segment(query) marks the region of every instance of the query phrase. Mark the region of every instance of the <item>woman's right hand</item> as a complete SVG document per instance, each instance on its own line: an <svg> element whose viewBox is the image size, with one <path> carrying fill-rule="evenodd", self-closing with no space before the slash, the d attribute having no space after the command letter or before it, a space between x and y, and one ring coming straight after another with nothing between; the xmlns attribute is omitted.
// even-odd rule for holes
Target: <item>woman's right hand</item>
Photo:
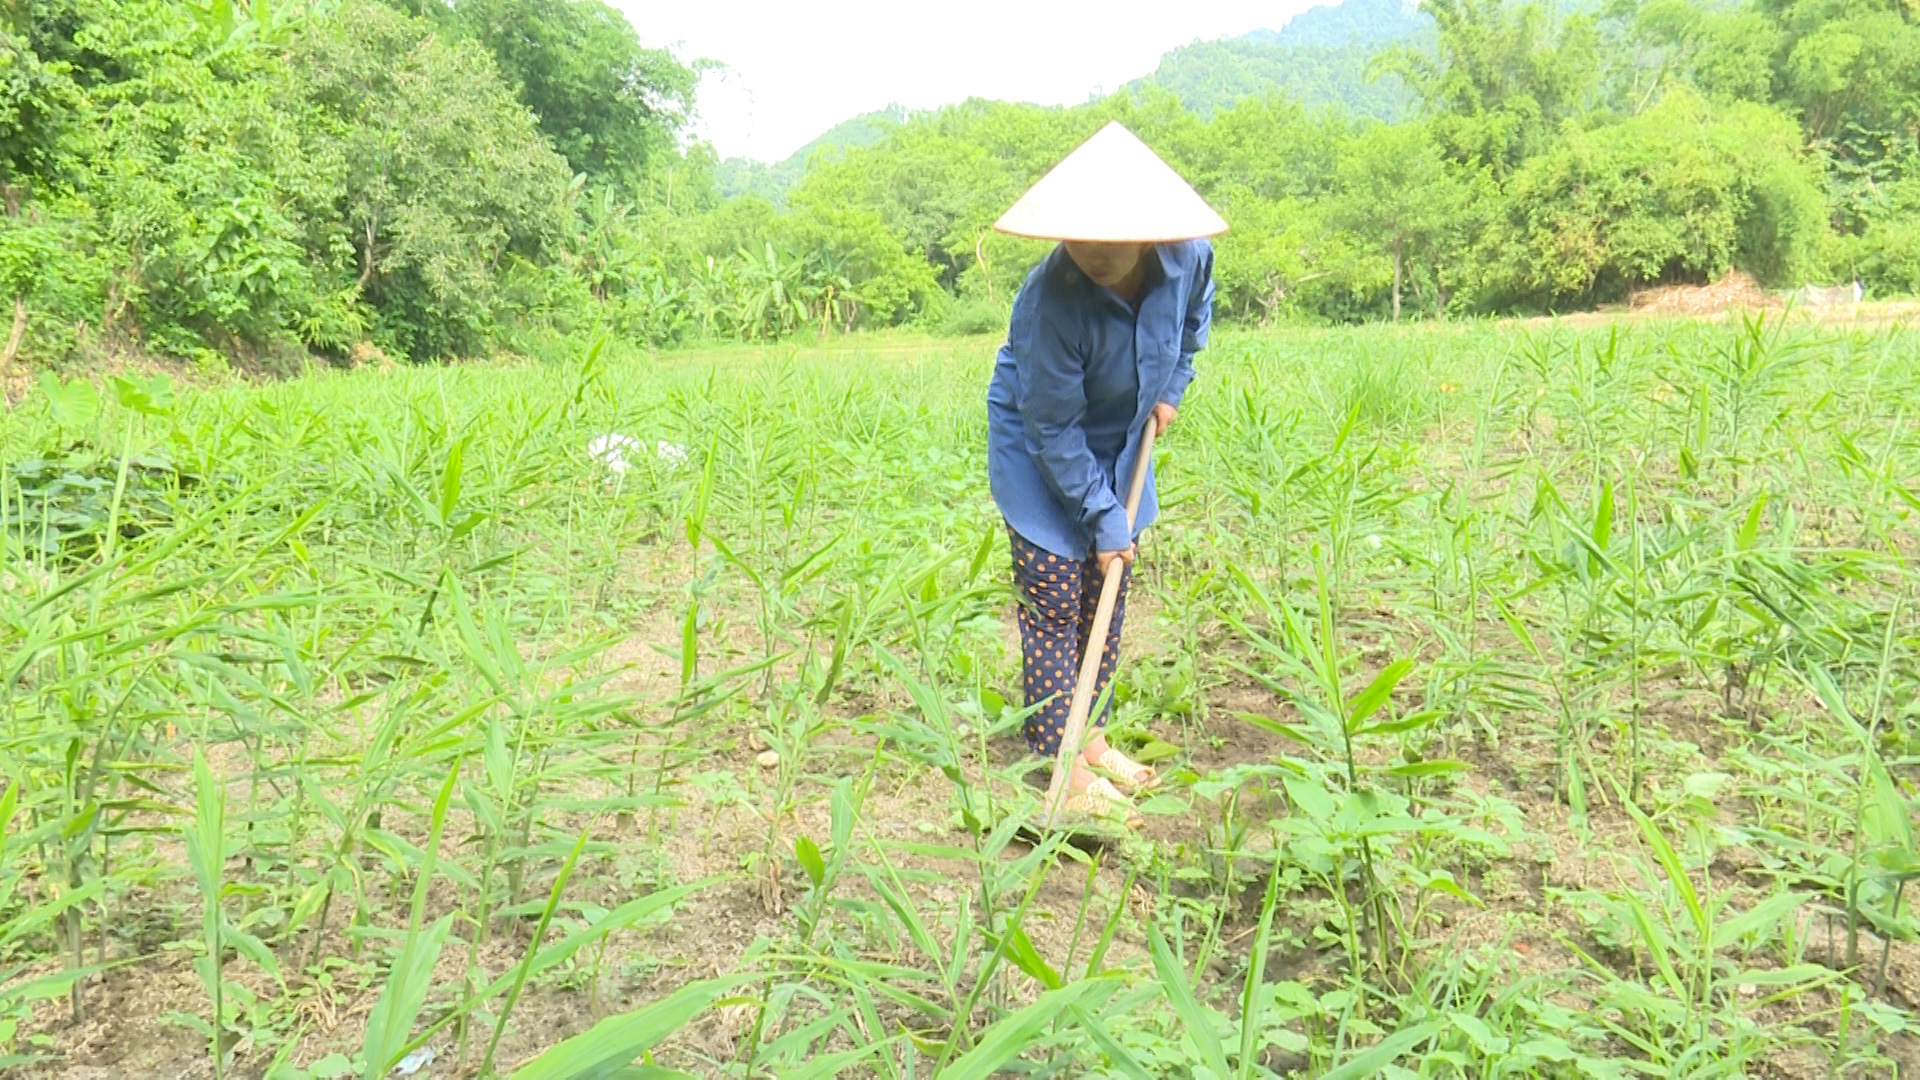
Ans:
<svg viewBox="0 0 1920 1080"><path fill-rule="evenodd" d="M1109 568L1116 559L1129 566L1135 559L1137 552L1137 544L1120 551L1110 551L1098 552L1095 557L1099 570L1103 575L1109 572Z"/></svg>

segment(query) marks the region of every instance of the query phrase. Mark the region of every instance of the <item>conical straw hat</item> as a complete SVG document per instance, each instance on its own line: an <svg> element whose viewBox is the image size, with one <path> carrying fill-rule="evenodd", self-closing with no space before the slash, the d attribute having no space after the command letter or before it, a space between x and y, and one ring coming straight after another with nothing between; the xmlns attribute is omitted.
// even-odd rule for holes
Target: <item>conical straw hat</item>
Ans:
<svg viewBox="0 0 1920 1080"><path fill-rule="evenodd" d="M1110 122L1035 184L995 224L996 231L1039 239L1142 243L1165 242L1215 236L1226 231L1229 225L1170 167L1119 122Z"/></svg>

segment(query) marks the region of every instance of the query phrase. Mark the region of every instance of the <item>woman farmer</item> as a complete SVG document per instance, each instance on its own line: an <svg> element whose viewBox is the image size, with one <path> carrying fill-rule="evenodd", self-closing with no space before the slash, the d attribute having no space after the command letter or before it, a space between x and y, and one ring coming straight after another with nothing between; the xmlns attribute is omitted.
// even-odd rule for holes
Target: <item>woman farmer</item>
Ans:
<svg viewBox="0 0 1920 1080"><path fill-rule="evenodd" d="M1046 175L994 225L1005 234L1062 241L1028 276L1015 301L1006 343L1000 351L988 393L990 485L1009 532L1023 650L1025 702L1038 708L1026 722L1024 735L1034 752L1057 759L1084 647L1104 647L1094 700L1103 692L1117 661L1124 612L1126 577L1105 643L1086 643L1106 567L1118 559L1125 574L1135 558L1137 538L1158 512L1151 476L1130 528L1120 486L1130 480L1147 423L1158 437L1171 425L1194 371L1193 357L1208 339L1213 294L1211 238L1227 226L1190 186L1124 127L1112 122ZM1128 813L1126 794L1152 786L1155 772L1107 744L1104 709L1094 718L1068 778L1068 812L1104 818Z"/></svg>

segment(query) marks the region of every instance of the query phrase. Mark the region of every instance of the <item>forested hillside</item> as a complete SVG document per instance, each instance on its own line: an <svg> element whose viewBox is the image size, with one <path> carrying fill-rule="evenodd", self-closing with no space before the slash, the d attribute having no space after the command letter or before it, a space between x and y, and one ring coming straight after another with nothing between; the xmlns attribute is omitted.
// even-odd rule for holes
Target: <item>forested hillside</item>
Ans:
<svg viewBox="0 0 1920 1080"><path fill-rule="evenodd" d="M604 330L641 343L814 334L907 323L954 329L991 329L1041 246L991 234L991 220L1052 162L1110 118L1125 121L1194 180L1234 226L1218 247L1223 319L1336 321L1575 309L1618 297L1643 282L1705 281L1739 266L1771 286L1860 278L1875 295L1920 290L1920 7L1908 0L1625 0L1598 14L1551 15L1542 3L1431 0L1432 38L1391 45L1370 62L1375 84L1404 87L1408 117L1395 125L1264 94L1203 114L1153 85L1069 109L974 101L880 125L883 139L818 157L778 207L753 176L726 179L710 149L685 138L697 77L680 59L642 46L632 26L600 0L205 0L12 0L0 25L0 155L5 213L0 239L0 312L12 311L3 360L55 365L116 343L199 358L379 351L412 359L471 354Z"/></svg>
<svg viewBox="0 0 1920 1080"><path fill-rule="evenodd" d="M1332 47L1358 45L1380 48L1431 32L1434 23L1413 0L1340 0L1311 7L1290 19L1279 30L1263 29L1249 32L1244 39L1260 44L1282 47Z"/></svg>
<svg viewBox="0 0 1920 1080"><path fill-rule="evenodd" d="M803 179L808 166L818 152L825 151L831 155L847 149L867 147L880 142L908 119L906 110L897 106L890 109L867 113L839 123L783 160L772 164L737 158L721 160L716 173L715 187L722 198L756 195L783 206L787 193Z"/></svg>
<svg viewBox="0 0 1920 1080"><path fill-rule="evenodd" d="M1356 116L1396 122L1408 112L1414 99L1403 81L1393 76L1378 78L1369 69L1371 61L1389 46L1406 44L1427 52L1433 44L1433 20L1402 0L1348 0L1335 6L1314 7L1292 19L1279 31L1260 30L1235 38L1193 43L1167 52L1156 71L1126 87L1135 94L1152 87L1170 91L1188 108L1207 116L1251 96L1287 96L1311 109L1337 106Z"/></svg>

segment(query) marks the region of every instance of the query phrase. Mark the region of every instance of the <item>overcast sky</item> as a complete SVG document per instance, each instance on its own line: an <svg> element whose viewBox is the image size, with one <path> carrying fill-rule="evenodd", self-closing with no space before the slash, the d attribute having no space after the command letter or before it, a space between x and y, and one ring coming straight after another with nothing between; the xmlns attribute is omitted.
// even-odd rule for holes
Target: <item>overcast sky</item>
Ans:
<svg viewBox="0 0 1920 1080"><path fill-rule="evenodd" d="M918 110L978 97L1056 104L1077 103L1154 70L1162 53L1181 44L1280 26L1315 0L1111 0L1102 4L1023 0L828 0L823 3L753 0L609 0L627 13L647 45L672 47L683 60L705 57L728 65L726 71L710 73L701 86L699 132L723 155L778 161L843 119L897 103Z"/></svg>

